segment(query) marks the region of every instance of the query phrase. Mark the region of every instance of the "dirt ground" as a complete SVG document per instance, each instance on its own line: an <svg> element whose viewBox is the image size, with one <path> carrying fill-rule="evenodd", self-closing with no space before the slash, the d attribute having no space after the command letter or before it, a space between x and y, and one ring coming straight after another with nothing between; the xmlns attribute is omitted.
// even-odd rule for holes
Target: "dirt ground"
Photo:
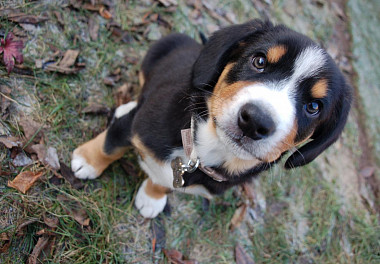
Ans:
<svg viewBox="0 0 380 264"><path fill-rule="evenodd" d="M380 31L380 4L375 1L343 0L326 1L322 0L210 0L144 0L138 1L106 0L71 1L67 0L35 1L0 1L0 39L12 33L15 41L22 41L23 64L17 63L9 75L3 60L4 54L0 56L0 263L380 263L380 173L380 86ZM231 190L209 202L197 197L174 193L169 196L170 207L155 220L144 220L133 206L137 188L146 175L137 166L135 153L131 150L95 181L81 181L74 178L69 167L71 152L79 145L104 130L116 106L136 98L139 93L138 74L141 61L149 46L156 40L172 32L184 32L200 41L199 31L208 36L221 27L244 22L253 18L269 19L275 23L283 23L291 28L307 35L324 47L339 65L354 90L355 100L343 135L332 147L310 164L300 169L285 171L281 163L248 184ZM27 179L21 184L13 180L20 174Z"/></svg>

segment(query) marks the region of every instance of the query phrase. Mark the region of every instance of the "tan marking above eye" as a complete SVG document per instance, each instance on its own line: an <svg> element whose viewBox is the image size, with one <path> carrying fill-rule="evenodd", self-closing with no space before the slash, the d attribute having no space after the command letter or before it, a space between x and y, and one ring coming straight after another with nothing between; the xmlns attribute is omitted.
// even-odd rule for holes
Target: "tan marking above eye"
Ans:
<svg viewBox="0 0 380 264"><path fill-rule="evenodd" d="M326 79L322 79L318 81L314 84L311 90L311 93L312 97L320 99L326 97L328 89L327 81Z"/></svg>
<svg viewBox="0 0 380 264"><path fill-rule="evenodd" d="M287 50L287 48L286 47L282 45L278 45L270 48L267 53L267 59L269 63L276 63L286 54Z"/></svg>

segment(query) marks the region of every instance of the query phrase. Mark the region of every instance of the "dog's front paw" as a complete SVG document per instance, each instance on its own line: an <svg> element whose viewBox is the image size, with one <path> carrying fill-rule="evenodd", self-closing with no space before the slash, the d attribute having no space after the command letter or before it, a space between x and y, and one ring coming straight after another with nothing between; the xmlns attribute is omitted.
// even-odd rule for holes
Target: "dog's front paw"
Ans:
<svg viewBox="0 0 380 264"><path fill-rule="evenodd" d="M78 149L76 149L73 153L71 163L71 168L74 173L75 177L79 178L80 179L93 179L97 178L100 174L92 165L88 163L84 157L78 153Z"/></svg>
<svg viewBox="0 0 380 264"><path fill-rule="evenodd" d="M135 200L135 205L136 207L144 218L155 218L159 213L163 211L167 202L167 194L162 197L157 199L150 196L146 193L146 187L148 179L146 179L140 187Z"/></svg>

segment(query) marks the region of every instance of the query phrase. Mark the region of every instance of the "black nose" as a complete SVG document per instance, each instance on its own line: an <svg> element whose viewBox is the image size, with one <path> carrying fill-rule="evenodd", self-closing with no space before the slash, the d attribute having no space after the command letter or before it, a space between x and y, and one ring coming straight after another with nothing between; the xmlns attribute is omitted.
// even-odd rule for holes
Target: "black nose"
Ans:
<svg viewBox="0 0 380 264"><path fill-rule="evenodd" d="M271 135L275 132L275 124L271 116L264 111L263 108L258 105L251 103L247 103L240 108L238 119L238 124L239 128L243 131L244 136L246 136L255 140L259 140L267 137Z"/></svg>

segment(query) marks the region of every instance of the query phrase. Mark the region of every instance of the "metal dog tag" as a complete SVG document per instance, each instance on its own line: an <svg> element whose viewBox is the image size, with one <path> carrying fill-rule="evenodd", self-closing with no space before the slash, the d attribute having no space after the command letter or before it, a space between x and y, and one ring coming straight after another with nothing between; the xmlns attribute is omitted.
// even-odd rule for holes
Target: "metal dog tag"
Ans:
<svg viewBox="0 0 380 264"><path fill-rule="evenodd" d="M171 165L173 172L173 187L175 188L179 188L183 186L184 184L183 175L185 171L183 167L182 159L179 157L177 157L171 161Z"/></svg>

